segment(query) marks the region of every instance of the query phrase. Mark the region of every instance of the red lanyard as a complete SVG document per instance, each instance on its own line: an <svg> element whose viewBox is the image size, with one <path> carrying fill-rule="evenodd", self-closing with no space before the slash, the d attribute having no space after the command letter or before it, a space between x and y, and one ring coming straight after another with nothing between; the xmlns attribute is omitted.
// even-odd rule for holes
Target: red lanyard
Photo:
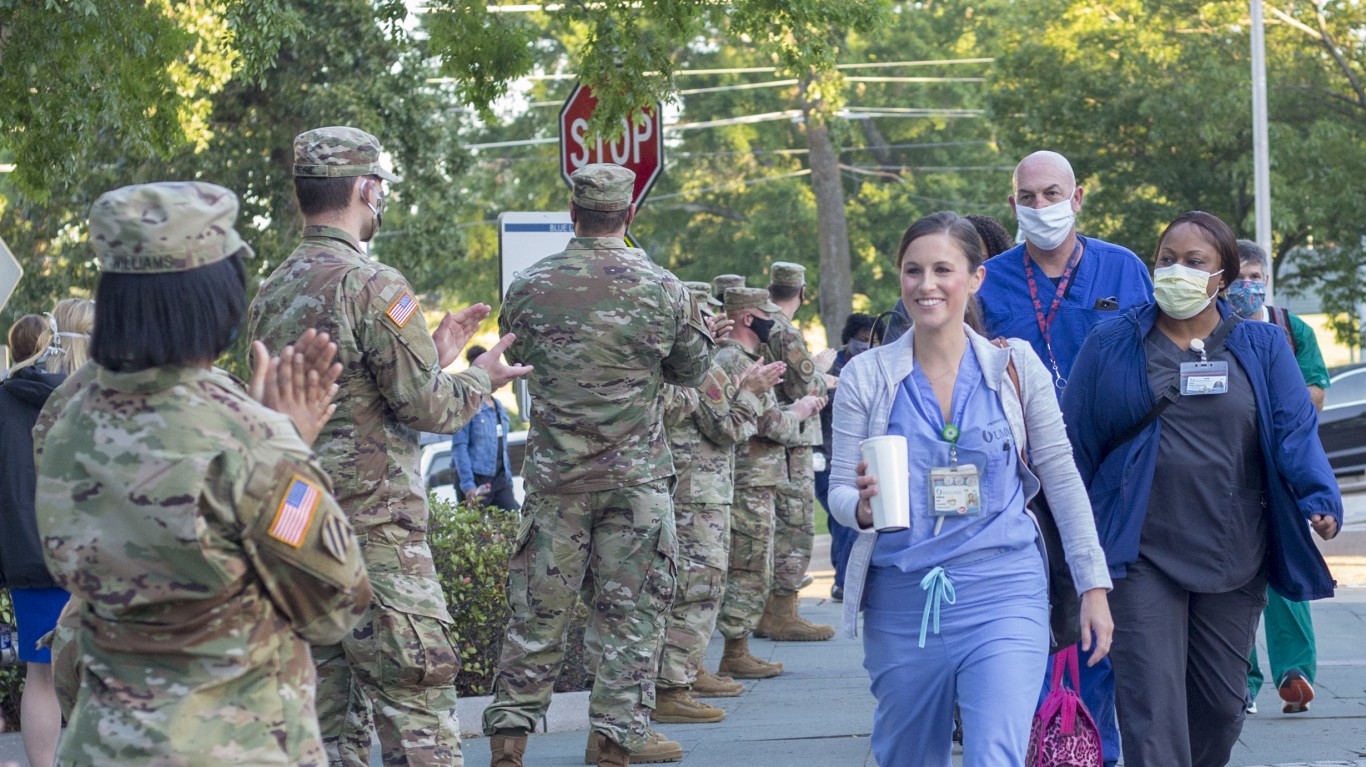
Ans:
<svg viewBox="0 0 1366 767"><path fill-rule="evenodd" d="M1027 284L1036 315L1036 319L1050 357L1050 361L1055 377L1055 384L1060 390L1066 386L1066 379L1062 377L1051 347L1051 326L1061 302L1066 294L1082 251L1081 241L1078 239L1064 271L1059 279L1054 297L1047 316L1044 315L1034 274L1033 262L1026 249L1023 257Z"/></svg>

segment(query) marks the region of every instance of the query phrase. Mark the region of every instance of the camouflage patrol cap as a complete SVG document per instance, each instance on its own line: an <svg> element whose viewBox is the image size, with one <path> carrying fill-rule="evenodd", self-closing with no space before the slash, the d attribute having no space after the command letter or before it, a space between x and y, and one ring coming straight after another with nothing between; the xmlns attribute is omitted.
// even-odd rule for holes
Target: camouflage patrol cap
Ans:
<svg viewBox="0 0 1366 767"><path fill-rule="evenodd" d="M723 304L712 295L711 290L711 286L708 282L694 281L688 281L683 284L694 296L699 306L721 307Z"/></svg>
<svg viewBox="0 0 1366 767"><path fill-rule="evenodd" d="M747 309L757 309L771 314L781 312L780 308L770 300L769 290L761 288L740 287L727 289L724 298L724 308L726 312L739 311Z"/></svg>
<svg viewBox="0 0 1366 767"><path fill-rule="evenodd" d="M794 287L803 287L805 283L805 276L806 268L802 265L793 262L773 262L770 267L770 283L775 286Z"/></svg>
<svg viewBox="0 0 1366 767"><path fill-rule="evenodd" d="M733 274L723 274L714 278L711 284L714 295L718 298L722 298L728 288L739 287L744 287L746 280L744 276Z"/></svg>
<svg viewBox="0 0 1366 767"><path fill-rule="evenodd" d="M349 177L374 175L391 182L398 182L400 178L382 166L380 158L382 150L380 142L372 135L358 129L344 126L331 126L308 131L297 136L294 142L294 177Z"/></svg>
<svg viewBox="0 0 1366 767"><path fill-rule="evenodd" d="M141 274L183 272L216 263L241 250L249 257L254 253L233 227L239 208L238 199L232 191L217 185L200 182L162 182L122 187L104 194L93 204L89 218L90 240L103 272Z"/></svg>
<svg viewBox="0 0 1366 767"><path fill-rule="evenodd" d="M580 207L600 211L615 211L627 209L634 199L634 187L636 175L633 171L616 164L597 163L584 166L573 172L570 177L573 190L571 200Z"/></svg>

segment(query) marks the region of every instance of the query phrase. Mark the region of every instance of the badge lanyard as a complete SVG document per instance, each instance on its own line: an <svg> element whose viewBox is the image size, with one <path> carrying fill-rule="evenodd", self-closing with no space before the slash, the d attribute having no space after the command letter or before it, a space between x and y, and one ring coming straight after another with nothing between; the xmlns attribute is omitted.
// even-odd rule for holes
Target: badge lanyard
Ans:
<svg viewBox="0 0 1366 767"><path fill-rule="evenodd" d="M1179 367L1179 390L1182 395L1191 396L1224 394L1228 392L1229 382L1229 369L1227 361L1209 361L1204 340L1197 338L1190 341L1190 351L1197 353L1201 359L1197 362L1182 362Z"/></svg>
<svg viewBox="0 0 1366 767"><path fill-rule="evenodd" d="M1082 251L1082 242L1078 239L1065 269L1058 282L1057 289L1048 313L1045 318L1034 273L1032 260L1026 249L1023 258L1028 288L1033 304L1039 329L1044 339L1055 378L1055 386L1059 389L1064 389L1068 382L1061 374L1051 346L1051 327L1061 302L1066 294Z"/></svg>
<svg viewBox="0 0 1366 767"><path fill-rule="evenodd" d="M975 464L960 465L957 444L961 435L961 426L966 416L966 411L978 381L974 380L958 381L956 375L954 395L956 407L951 409L951 420L943 420L938 407L931 407L933 398L932 386L927 393L917 385L920 394L912 402L932 427L938 427L940 438L949 445L949 466L931 467L927 478L931 516L937 517L933 535L941 534L944 517L974 516L981 513L981 475ZM924 399L928 393L930 401Z"/></svg>

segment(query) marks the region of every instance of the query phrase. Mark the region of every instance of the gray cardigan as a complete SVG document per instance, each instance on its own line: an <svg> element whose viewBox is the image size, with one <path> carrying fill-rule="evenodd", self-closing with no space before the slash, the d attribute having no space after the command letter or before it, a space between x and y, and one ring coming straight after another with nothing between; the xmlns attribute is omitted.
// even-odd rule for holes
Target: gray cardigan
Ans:
<svg viewBox="0 0 1366 767"><path fill-rule="evenodd" d="M1042 486L1046 488L1078 594L1094 588L1112 588L1104 554L1099 544L1088 495L1078 473L1053 388L1053 379L1027 342L1009 338L1009 349L1001 348L964 325L982 370L985 384L999 396L1017 445L1027 450L1037 477L1023 461L1017 463L1026 498L1032 498ZM877 534L874 530L860 530L855 518L859 494L854 482L862 440L886 433L896 390L913 369L913 333L908 332L889 345L873 348L852 358L841 372L833 410L833 439L829 493L830 511L839 522L859 531L845 572L844 629L852 636L857 636L857 621L865 581ZM1023 410L1008 372L1008 363L1013 355L1024 401Z"/></svg>

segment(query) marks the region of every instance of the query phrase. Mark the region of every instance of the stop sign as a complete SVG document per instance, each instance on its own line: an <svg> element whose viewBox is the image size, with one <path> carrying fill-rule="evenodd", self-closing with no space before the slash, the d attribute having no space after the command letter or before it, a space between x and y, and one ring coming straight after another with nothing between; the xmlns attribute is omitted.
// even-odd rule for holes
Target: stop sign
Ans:
<svg viewBox="0 0 1366 767"><path fill-rule="evenodd" d="M606 141L601 137L591 140L587 136L588 122L598 102L587 85L578 84L565 103L560 114L560 150L562 174L567 183L574 171L588 164L601 163L618 164L636 173L633 203L639 206L662 170L664 159L661 124L662 105L642 110L645 119L636 122L634 113L630 118L623 118L622 135L615 141Z"/></svg>

